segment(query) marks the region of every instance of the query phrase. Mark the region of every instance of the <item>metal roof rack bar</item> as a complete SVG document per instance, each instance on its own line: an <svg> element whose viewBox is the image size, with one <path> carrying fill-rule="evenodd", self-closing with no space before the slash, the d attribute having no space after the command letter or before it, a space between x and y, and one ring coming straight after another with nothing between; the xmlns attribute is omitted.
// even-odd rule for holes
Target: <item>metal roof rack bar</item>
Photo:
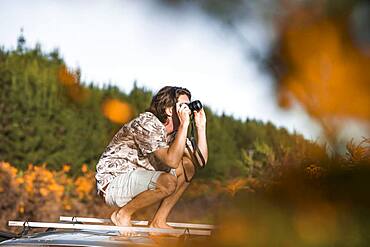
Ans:
<svg viewBox="0 0 370 247"><path fill-rule="evenodd" d="M75 222L97 223L112 223L110 219L97 218L79 217L73 216L75 217L64 216L60 216L60 221ZM168 222L167 224L173 227L183 228L198 229L207 229L212 230L210 229L215 229L215 225L203 224L184 223ZM134 225L145 226L146 226L150 223L147 221L132 221L130 222Z"/></svg>
<svg viewBox="0 0 370 247"><path fill-rule="evenodd" d="M13 221L9 221L7 226L24 226L24 224L29 227L40 228L51 228L49 227L64 229L70 229L93 230L105 230L109 231L132 232L139 232L171 234L180 234L201 235L207 236L211 235L211 231L205 230L184 229L169 229L158 228L138 227L128 227L116 226L100 225L78 224L55 223L43 222L35 222Z"/></svg>

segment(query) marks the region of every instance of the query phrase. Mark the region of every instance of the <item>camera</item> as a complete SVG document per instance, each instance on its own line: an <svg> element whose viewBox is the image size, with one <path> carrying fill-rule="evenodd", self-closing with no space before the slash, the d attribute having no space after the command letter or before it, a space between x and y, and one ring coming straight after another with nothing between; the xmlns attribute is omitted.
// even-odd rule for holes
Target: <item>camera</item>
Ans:
<svg viewBox="0 0 370 247"><path fill-rule="evenodd" d="M187 104L189 108L192 112L195 111L199 112L203 107L202 103L198 100L195 100L195 101L188 103Z"/></svg>

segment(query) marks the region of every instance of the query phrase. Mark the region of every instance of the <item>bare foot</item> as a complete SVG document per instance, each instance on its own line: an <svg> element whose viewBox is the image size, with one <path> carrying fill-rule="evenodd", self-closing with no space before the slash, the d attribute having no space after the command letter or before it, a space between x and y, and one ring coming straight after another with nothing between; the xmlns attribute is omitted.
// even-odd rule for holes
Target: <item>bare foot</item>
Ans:
<svg viewBox="0 0 370 247"><path fill-rule="evenodd" d="M156 228L174 229L175 228L169 225L165 222L162 222L154 221L150 223L149 227Z"/></svg>
<svg viewBox="0 0 370 247"><path fill-rule="evenodd" d="M131 215L125 213L124 210L120 209L114 211L111 216L111 221L117 226L131 227L132 226L131 221ZM129 230L123 230L125 231L119 230L120 234L127 237L136 236L138 235L134 232Z"/></svg>
<svg viewBox="0 0 370 247"><path fill-rule="evenodd" d="M152 228L172 229L176 229L175 228L169 225L165 222L162 222L154 221L150 223L149 227ZM149 235L154 236L170 236L179 237L182 235L180 234L164 233L150 232Z"/></svg>
<svg viewBox="0 0 370 247"><path fill-rule="evenodd" d="M111 221L117 226L132 226L131 221L131 215L127 214L125 214L123 210L117 209L119 210L114 211L111 216Z"/></svg>

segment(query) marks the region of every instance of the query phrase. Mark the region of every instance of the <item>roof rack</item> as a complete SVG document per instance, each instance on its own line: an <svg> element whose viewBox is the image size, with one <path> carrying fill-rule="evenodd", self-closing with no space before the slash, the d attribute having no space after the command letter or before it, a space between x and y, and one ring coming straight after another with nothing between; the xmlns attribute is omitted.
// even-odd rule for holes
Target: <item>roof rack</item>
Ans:
<svg viewBox="0 0 370 247"><path fill-rule="evenodd" d="M0 231L0 242L4 241L5 240L17 237L18 235L11 232Z"/></svg>
<svg viewBox="0 0 370 247"><path fill-rule="evenodd" d="M19 226L33 228L45 228L68 229L93 230L117 231L122 232L156 233L169 234L178 234L182 235L184 234L191 235L195 235L210 236L212 231L208 230L201 230L185 228L183 229L167 229L161 228L139 227L130 227L107 225L100 225L80 224L72 222L73 223L60 223L40 222L18 221L9 221L8 224L10 226Z"/></svg>
<svg viewBox="0 0 370 247"><path fill-rule="evenodd" d="M112 223L110 219L96 218L80 217L72 216L74 217L66 216L60 216L60 221L71 222L75 222L96 223ZM180 228L199 229L203 229L210 230L215 229L215 225L203 224L186 223L168 222L167 224L173 227ZM146 226L150 223L147 221L131 221L132 226L133 225L140 226Z"/></svg>

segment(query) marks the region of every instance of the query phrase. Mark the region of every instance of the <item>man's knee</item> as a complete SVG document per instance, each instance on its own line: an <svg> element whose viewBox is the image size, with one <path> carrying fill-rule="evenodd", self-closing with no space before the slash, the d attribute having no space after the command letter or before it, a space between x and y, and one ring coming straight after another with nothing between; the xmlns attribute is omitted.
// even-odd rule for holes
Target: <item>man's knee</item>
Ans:
<svg viewBox="0 0 370 247"><path fill-rule="evenodd" d="M177 178L174 176L170 174L166 173L162 173L159 177L157 181L157 186L160 191L167 196L172 194L175 192L177 185Z"/></svg>
<svg viewBox="0 0 370 247"><path fill-rule="evenodd" d="M195 175L195 168L193 162L188 158L184 157L183 160L183 167L185 171L186 175L187 178L190 179Z"/></svg>

